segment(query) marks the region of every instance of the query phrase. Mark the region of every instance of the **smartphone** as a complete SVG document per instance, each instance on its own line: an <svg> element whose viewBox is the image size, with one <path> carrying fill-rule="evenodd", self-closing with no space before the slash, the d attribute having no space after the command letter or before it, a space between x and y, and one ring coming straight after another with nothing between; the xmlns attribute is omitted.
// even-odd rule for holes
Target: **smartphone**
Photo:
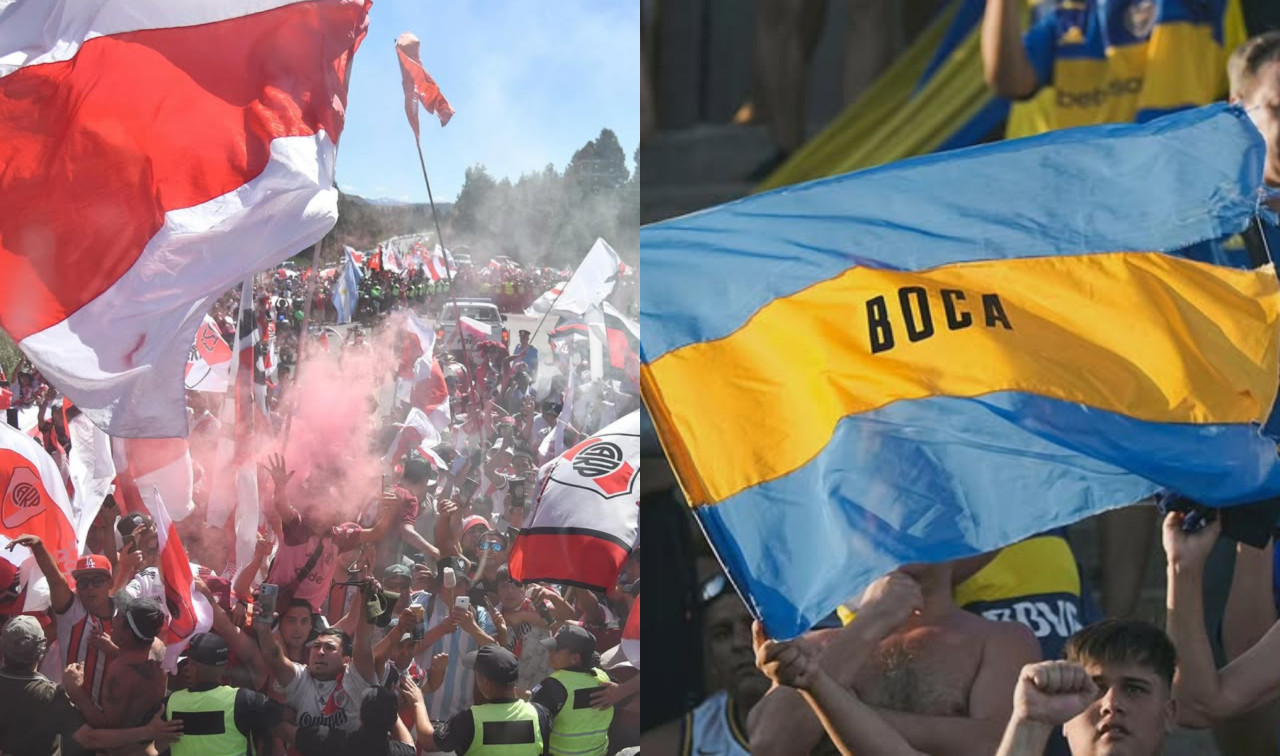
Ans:
<svg viewBox="0 0 1280 756"><path fill-rule="evenodd" d="M458 596L455 600L455 608L471 609L471 598L466 595Z"/></svg>
<svg viewBox="0 0 1280 756"><path fill-rule="evenodd" d="M273 615L276 610L276 606L279 590L277 585L264 583L260 586L257 603L260 608L261 617L268 623L272 622Z"/></svg>
<svg viewBox="0 0 1280 756"><path fill-rule="evenodd" d="M467 478L462 484L460 488L460 497L462 501L467 502L471 500L479 486L479 482L473 478Z"/></svg>

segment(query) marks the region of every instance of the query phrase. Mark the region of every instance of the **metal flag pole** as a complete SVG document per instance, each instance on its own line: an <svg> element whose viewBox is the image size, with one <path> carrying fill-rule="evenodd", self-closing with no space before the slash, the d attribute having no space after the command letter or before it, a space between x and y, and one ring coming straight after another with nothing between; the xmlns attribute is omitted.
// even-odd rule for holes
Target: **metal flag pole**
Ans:
<svg viewBox="0 0 1280 756"><path fill-rule="evenodd" d="M480 395L476 382L476 374L470 359L466 336L462 329L461 318L461 311L458 305L451 267L430 185L429 179L420 142L420 138L415 129L415 142L426 187L438 241L440 245L444 262L450 293L451 300L454 305L457 322L457 331L462 348L464 365L468 371L474 399L478 407L482 406ZM482 440L484 436L482 428Z"/></svg>

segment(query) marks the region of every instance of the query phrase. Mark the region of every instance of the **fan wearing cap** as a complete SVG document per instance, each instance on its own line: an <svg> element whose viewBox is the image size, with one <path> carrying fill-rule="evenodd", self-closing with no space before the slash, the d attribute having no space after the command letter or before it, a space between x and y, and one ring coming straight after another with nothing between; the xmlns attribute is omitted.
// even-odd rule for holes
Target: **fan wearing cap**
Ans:
<svg viewBox="0 0 1280 756"><path fill-rule="evenodd" d="M584 628L576 625L564 625L554 637L541 641L549 652L549 663L555 671L532 691L532 701L545 707L552 714L553 726L550 741L550 753L565 756L604 756L608 751L608 731L613 718L613 708L597 709L592 704L592 695L610 684L609 675L597 667L596 638Z"/></svg>
<svg viewBox="0 0 1280 756"><path fill-rule="evenodd" d="M47 579L51 606L55 619L58 643L61 653L58 668L77 662L84 665L84 686L94 701L100 704L105 670L110 657L99 650L99 639L108 635L118 611L111 597L112 565L104 555L87 554L78 558L71 576L75 585L74 592L39 536L24 535L13 540L6 549L22 546L30 548L38 566Z"/></svg>
<svg viewBox="0 0 1280 756"><path fill-rule="evenodd" d="M169 748L172 756L200 756L207 754L238 756L253 752L252 741L253 736L266 737L282 719L282 706L259 692L248 688L236 688L223 684L230 655L226 640L213 633L201 633L193 636L183 656L190 664L192 682L188 689L172 692L163 703L163 719L183 722L183 737Z"/></svg>
<svg viewBox="0 0 1280 756"><path fill-rule="evenodd" d="M165 647L156 637L166 624L167 618L160 603L152 598L130 600L121 610L121 616L114 625L110 639L117 652L105 671L100 704L95 702L83 686L83 664L70 664L64 673L64 682L69 696L76 704L87 722L95 727L116 728L136 726L145 723L164 699L167 677L161 668Z"/></svg>
<svg viewBox="0 0 1280 756"><path fill-rule="evenodd" d="M517 347L513 350L512 357L517 360L521 361L527 369L530 375L536 376L538 370L539 354L538 350L530 343L531 333L527 330L522 329L518 331L519 343Z"/></svg>
<svg viewBox="0 0 1280 756"><path fill-rule="evenodd" d="M552 730L550 712L542 705L523 701L517 697L515 687L518 676L518 661L511 652L496 645L486 645L466 655L463 664L473 670L477 695L485 701L469 707L448 718L442 725L433 722L419 690L412 683L401 685L402 701L414 708L418 747L428 752L450 752L464 756L534 756L551 753L549 746Z"/></svg>
<svg viewBox="0 0 1280 756"><path fill-rule="evenodd" d="M181 732L181 726L165 722L157 716L144 727L105 730L84 724L78 713L73 709L65 691L37 671L47 652L47 641L39 622L34 617L21 615L8 620L0 633L0 654L4 657L0 670L0 700L5 703L0 709L0 754L56 754L60 752L60 733L74 732L73 739L85 749L98 750L154 741L159 748Z"/></svg>

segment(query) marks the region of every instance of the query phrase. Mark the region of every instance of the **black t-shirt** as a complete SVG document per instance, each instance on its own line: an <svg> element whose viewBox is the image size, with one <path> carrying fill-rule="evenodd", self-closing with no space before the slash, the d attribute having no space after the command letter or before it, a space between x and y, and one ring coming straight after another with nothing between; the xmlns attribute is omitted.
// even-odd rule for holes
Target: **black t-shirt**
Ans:
<svg viewBox="0 0 1280 756"><path fill-rule="evenodd" d="M393 740L385 736L375 736L361 731L349 732L324 725L307 725L297 731L296 747L303 756L346 756L350 754L366 754L370 756L416 756L416 749L412 745Z"/></svg>
<svg viewBox="0 0 1280 756"><path fill-rule="evenodd" d="M435 729L434 738L437 750L461 754L471 747L476 736L476 727L471 707L455 715L446 722L432 722ZM552 716L542 704L532 702L538 716L538 724L543 745L542 754L546 756L549 752L549 746ZM495 699L489 703L508 703L516 699Z"/></svg>

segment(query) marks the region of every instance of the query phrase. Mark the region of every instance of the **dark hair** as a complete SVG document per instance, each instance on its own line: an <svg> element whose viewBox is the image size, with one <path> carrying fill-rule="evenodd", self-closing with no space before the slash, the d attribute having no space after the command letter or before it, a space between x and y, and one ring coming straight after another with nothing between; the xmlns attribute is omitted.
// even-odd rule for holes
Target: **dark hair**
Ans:
<svg viewBox="0 0 1280 756"><path fill-rule="evenodd" d="M330 627L319 630L315 635L316 639L326 636L336 636L340 640L343 656L351 656L353 651L352 639L345 632L338 628L334 627Z"/></svg>
<svg viewBox="0 0 1280 756"><path fill-rule="evenodd" d="M398 715L398 693L383 686L376 686L367 689L362 698L360 709L360 730L371 735L378 735L384 737L393 729Z"/></svg>
<svg viewBox="0 0 1280 756"><path fill-rule="evenodd" d="M510 576L508 564L504 563L498 567L495 573L495 583L500 584L506 582L516 583Z"/></svg>
<svg viewBox="0 0 1280 756"><path fill-rule="evenodd" d="M1163 630L1150 623L1141 621L1108 619L1094 623L1078 631L1068 639L1065 649L1066 660L1078 663L1131 663L1148 667L1162 678L1171 689L1177 661L1177 652L1172 642Z"/></svg>
<svg viewBox="0 0 1280 756"><path fill-rule="evenodd" d="M1264 66L1274 62L1280 62L1280 30L1275 30L1254 36L1243 43L1233 51L1227 63L1231 97L1245 97L1251 93L1254 85L1254 80L1259 70Z"/></svg>

